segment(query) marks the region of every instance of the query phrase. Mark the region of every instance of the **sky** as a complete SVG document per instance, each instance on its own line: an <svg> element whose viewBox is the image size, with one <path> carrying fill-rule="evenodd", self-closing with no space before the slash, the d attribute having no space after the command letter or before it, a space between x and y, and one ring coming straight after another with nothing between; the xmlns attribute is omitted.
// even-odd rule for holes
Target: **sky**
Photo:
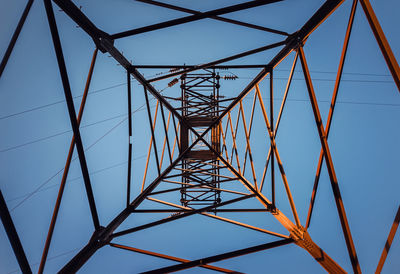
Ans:
<svg viewBox="0 0 400 274"><path fill-rule="evenodd" d="M71 127L43 2L35 1L0 81L0 186L33 271L37 272L72 134ZM358 5L329 138L329 144L343 200L362 271L366 273L374 272L399 204L400 129L397 125L400 112L400 94L391 76L361 7ZM126 72L106 53L99 52L81 126L81 134L101 225L106 225L125 207L128 146ZM283 40L284 37L208 19L117 40L114 45L134 64L201 64ZM281 239L266 234L225 223L218 220L196 215L118 238L114 242L187 259L197 259ZM276 141L301 223L305 222L321 147L299 60L298 60ZM45 270L49 274L58 271L86 244L93 232L93 227L79 163L75 150ZM346 0L308 39L304 48L322 118L326 122L342 45L352 1ZM187 14L129 0L74 0L75 4L101 29L111 34L180 17ZM313 217L308 231L315 242L348 272L352 270L340 224L327 171L323 166ZM304 250L293 244L219 262L213 265L247 273L325 273L324 269ZM92 39L60 10L54 7L76 110L78 110L94 48ZM290 0L223 16L292 33L300 28L324 1L310 0L298 1ZM175 264L168 261L107 246L97 251L78 273L135 273ZM132 198L140 193L149 141L151 137L142 86L132 78L133 137ZM400 40L396 28L400 23L398 13L400 2L393 0L370 0L396 58L400 57ZM0 0L0 56L3 56L26 2ZM255 112L251 142L257 179L261 177L270 143L259 105ZM222 216L287 235L287 231L268 213L221 213ZM260 69L217 71L222 75L237 75L238 80L221 80L220 93L230 98L239 94ZM276 118L294 56L292 52L274 71L274 114ZM19 273L19 268L4 229L0 225L0 273ZM201 11L207 11L245 1L167 1L172 4ZM396 235L382 273L396 273L400 267L400 236ZM282 48L278 48L233 61L228 64L266 64ZM293 221L290 208L279 172L276 166L277 207ZM166 214L138 214L130 216L117 231L170 216ZM167 89L169 80L154 82L154 87L168 96L180 96L179 84ZM269 114L269 76L259 85ZM254 94L253 89L243 101L247 122L249 120ZM156 142L161 148L164 136L161 120L158 116L156 127ZM146 186L157 177L153 151ZM246 145L243 127L240 122L238 149L244 151ZM167 71L142 69L141 73L149 79ZM239 181L226 185L231 190L246 191ZM262 208L255 199L236 206ZM162 196L165 200L180 204L178 194ZM208 273L204 268L193 268L182 273ZM141 208L161 208L147 200ZM156 102L150 95L151 110L154 115ZM244 177L253 179L249 166ZM271 195L267 186L263 193L268 199ZM236 119L238 108L232 109L232 118ZM166 158L161 168L166 168L168 163ZM268 183L271 175L269 171L265 179ZM222 196L223 201L235 196Z"/></svg>

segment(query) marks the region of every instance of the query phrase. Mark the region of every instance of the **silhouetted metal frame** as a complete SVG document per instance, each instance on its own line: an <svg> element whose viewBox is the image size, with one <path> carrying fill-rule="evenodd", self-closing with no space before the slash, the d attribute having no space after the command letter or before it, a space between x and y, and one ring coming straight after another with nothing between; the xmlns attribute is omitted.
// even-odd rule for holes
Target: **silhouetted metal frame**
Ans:
<svg viewBox="0 0 400 274"><path fill-rule="evenodd" d="M149 251L119 244L113 243L108 244L113 247L138 253L152 256L165 259L183 263L191 262L188 260L184 259L167 255ZM224 273L238 273L236 272L231 270L218 267L205 264L204 265L200 265L200 267L207 269L213 270Z"/></svg>
<svg viewBox="0 0 400 274"><path fill-rule="evenodd" d="M13 222L1 190L0 191L0 217L13 250L19 265L22 273L32 273L31 269L25 254L24 250Z"/></svg>
<svg viewBox="0 0 400 274"><path fill-rule="evenodd" d="M355 247L350 230L344 206L339 187L338 181L334 167L328 143L327 142L327 137L326 132L323 126L321 117L310 74L308 68L304 53L302 46L298 49L301 62L309 96L313 111L315 120L319 135L321 144L324 154L325 161L329 176L340 220L348 251L352 265L354 273L361 273L361 271L358 260Z"/></svg>
<svg viewBox="0 0 400 274"><path fill-rule="evenodd" d="M75 145L75 135L73 135L71 140L68 154L62 177L58 193L56 202L54 208L52 218L50 223L48 232L39 267L38 274L43 273L48 253L51 243L53 234L59 211L66 183ZM98 49L96 48L93 55L87 79L81 102L80 107L78 114L77 121L78 127L81 122L86 101L92 77L96 59L97 57Z"/></svg>
<svg viewBox="0 0 400 274"><path fill-rule="evenodd" d="M285 245L295 241L291 239L286 239L259 245L250 247L242 249L221 254L200 259L192 261L171 266L150 271L142 272L147 274L154 273L168 273L200 266L211 263L232 258L253 253L256 252L273 248Z"/></svg>
<svg viewBox="0 0 400 274"><path fill-rule="evenodd" d="M326 138L328 138L332 121L334 110L336 105L336 101L340 85L347 52L348 47L353 24L356 11L357 5L358 0L353 0L353 2L351 10L347 27L344 41L341 55L337 74L333 93L325 129ZM322 166L324 159L324 152L322 148L321 149L317 167L311 199L308 213L306 223L306 227L307 229L310 225L313 209L318 187Z"/></svg>
<svg viewBox="0 0 400 274"><path fill-rule="evenodd" d="M213 16L209 18L216 20L233 24L243 26L249 28L263 31L282 35L289 36L289 34L288 33L283 31L265 27L257 25L247 23L240 21L227 18L219 16ZM184 8L177 6L169 4L151 0L137 0L137 1L157 6L163 7L169 9L175 10L192 14L201 14L201 12L190 9Z"/></svg>
<svg viewBox="0 0 400 274"><path fill-rule="evenodd" d="M285 41L247 52L205 64L191 67L191 71L203 68L210 67L264 50L286 44L285 46L248 85L205 132L200 135L195 133L198 137L195 142L178 156L158 177L105 228L100 226L95 205L79 130L79 124L77 120L74 108L66 69L53 11L50 0L44 0L51 32L72 126L90 207L95 228L95 232L87 245L62 269L61 273L76 271L91 257L97 249L110 242L114 231L154 189L159 183L176 165L189 150L200 140L204 141L203 137L211 128L222 120L261 80L291 52L301 46L312 32L344 1L327 0L299 31L289 36ZM216 10L202 13L195 11L190 11L193 15L129 31L111 36L98 28L69 0L52 0L86 32L90 35L99 49L103 52L107 52L143 85L145 89L152 93L161 104L166 106L173 115L173 119L176 137L178 139L174 117L177 117L181 123L186 124L171 105L153 87L150 82L158 79L146 80L136 69L113 45L113 38L121 38L126 36L164 28L205 18L214 18L218 15L279 1L253 1ZM327 133L322 126L321 119L302 47L299 48L301 60L321 142L322 148L330 176L339 213L354 272L359 273L360 269L341 199L327 141ZM383 54L397 86L400 90L400 79L399 67L370 4L368 0L360 0L365 13ZM7 63L8 59L30 7L30 1L27 6L12 39L3 62ZM221 157L222 162L243 182L247 181L229 163ZM336 83L337 87L340 82L341 68L339 68L338 77ZM346 52L345 48L341 60L341 66ZM198 260L197 264L203 264L204 260ZM345 39L351 32L348 30ZM257 196L257 190L253 194ZM189 261L188 265L194 263ZM217 152L210 146L213 151Z"/></svg>
<svg viewBox="0 0 400 274"><path fill-rule="evenodd" d="M89 203L91 213L94 226L96 230L100 228L99 220L92 189L87 165L84 151L79 128L76 115L67 72L65 63L61 44L55 19L51 0L44 0L44 3L53 42L63 86L72 128L74 134L75 142L85 186Z"/></svg>
<svg viewBox="0 0 400 274"><path fill-rule="evenodd" d="M54 0L78 25L85 24L89 21L89 25L83 29L89 33L95 41L99 48L110 53L121 65L131 72L132 75L162 103L182 122L179 115L164 99L127 60L112 44L112 41L108 35L103 33L97 29L81 11L69 1ZM327 1L321 7L310 19L296 34L289 37L286 41L286 45L240 94L225 110L215 122L216 124L234 107L240 102L249 91L267 75L270 69L275 66L282 60L297 46L299 42L305 40L311 32L337 8L343 1ZM129 214L129 209L133 209L145 199L146 195L150 193L158 184L162 179L181 159L184 154L192 148L190 147L180 154L180 155L172 164L131 203L130 207L121 212L106 228L95 232L91 240L60 272L65 272L76 271L84 264L96 250L105 244L110 240L110 235ZM215 125L211 125L204 133L199 136L192 146L202 139L208 131ZM244 182L247 181L236 171L238 178ZM231 170L235 173L235 169ZM224 164L230 164L226 162Z"/></svg>
<svg viewBox="0 0 400 274"><path fill-rule="evenodd" d="M159 23L152 25L130 30L111 35L111 39L117 39L134 35L166 28L203 19L208 18L215 16L233 12L242 10L273 3L282 1L284 0L254 0L247 2L238 4L206 12L201 13L197 13L193 15L188 16Z"/></svg>
<svg viewBox="0 0 400 274"><path fill-rule="evenodd" d="M132 106L131 85L131 77L128 71L127 74L127 91L128 111L128 139L129 137L128 146L128 163L127 184L127 198L126 205L128 208L130 201L131 184L132 170Z"/></svg>

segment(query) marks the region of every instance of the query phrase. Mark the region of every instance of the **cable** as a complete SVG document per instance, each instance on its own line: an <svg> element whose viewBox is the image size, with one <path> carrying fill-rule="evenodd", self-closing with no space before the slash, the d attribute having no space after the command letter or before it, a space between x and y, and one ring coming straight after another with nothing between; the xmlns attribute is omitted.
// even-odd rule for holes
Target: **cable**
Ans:
<svg viewBox="0 0 400 274"><path fill-rule="evenodd" d="M345 80L347 79L341 79L341 82L358 82L377 83L393 83L393 81L387 80L357 80L351 79ZM333 82L337 80L333 79L315 78L312 78L312 81L326 81ZM275 77L272 79L277 80L286 80L287 82L287 78L281 77ZM304 78L293 78L292 80L300 81L304 81ZM254 79L251 77L239 77L239 79Z"/></svg>
<svg viewBox="0 0 400 274"><path fill-rule="evenodd" d="M64 170L64 167L63 167L43 183L32 192L24 199L9 211L11 212L21 205L27 200L35 194L44 186ZM95 142L90 145L84 150L85 152L92 148L95 145L101 140L109 134L120 125L129 118L127 117L125 118L115 125L109 130L95 141ZM132 115L136 112L141 110L144 109L145 105L146 104L142 104L140 107L133 111L131 115ZM71 162L76 160L79 156L75 156L72 160ZM166 88L164 88L164 89L159 92L163 92ZM155 98L151 98L151 100L155 100Z"/></svg>
<svg viewBox="0 0 400 274"><path fill-rule="evenodd" d="M47 261L49 261L57 258L71 253L76 251L80 249L81 248L77 248L61 253L58 254L48 258ZM16 273L20 271L19 269L16 269L10 272L7 273L9 274ZM38 263L30 264L31 267L38 265L39 265L40 262L36 262Z"/></svg>
<svg viewBox="0 0 400 274"><path fill-rule="evenodd" d="M19 115L38 110L58 104L66 102L64 101L66 100L61 100L55 102L40 106L32 108L15 113L7 115L0 117L0 121L1 120L13 117ZM101 89L93 91L88 93L90 95L98 93L114 88L121 86L126 85L126 83L121 83L119 84L118 84ZM342 74L346 75L344 74L352 75L375 76L383 76L388 77L391 75L380 74L362 73L358 73L348 72ZM367 82L378 82L376 83L385 82L393 82L391 81L385 81L363 80L340 80L342 81ZM322 71L312 71L310 72L317 73L336 74L336 72ZM314 81L333 81L335 80L327 79L311 79ZM290 70L282 69L276 69L276 71L288 71ZM238 78L245 79L252 79L254 78L240 77ZM74 99L82 97L82 95L78 95L78 96L73 97ZM287 78L280 78L276 77L275 79L277 79L282 80ZM249 69L252 70L258 70L256 69ZM294 71L297 72L302 72L300 71ZM298 79L292 79L295 80L300 80Z"/></svg>
<svg viewBox="0 0 400 274"><path fill-rule="evenodd" d="M12 117L23 114L33 111L41 109L65 102L65 100L61 100L59 101L58 101L44 105L32 108L19 112L15 113L0 117L0 120L6 119ZM88 93L90 95L98 93L111 89L127 84L125 83L120 83L122 84L118 84L104 88L98 90L92 91ZM74 96L73 99L76 99L82 97L82 95L77 95L79 96Z"/></svg>
<svg viewBox="0 0 400 274"><path fill-rule="evenodd" d="M108 166L101 169L99 169L89 173L89 175L93 175L99 173L118 167L126 164L129 161L126 161L119 163ZM12 202L26 197L31 194L29 193L25 194L20 196L8 199L7 202ZM60 185L60 183L56 183L48 186L44 188L42 188L37 192L41 192L55 187ZM144 155L143 155L133 158L132 161L136 161L144 158L148 155L146 154ZM79 176L71 179L67 179L67 183L68 182L76 181L82 178L82 176Z"/></svg>
<svg viewBox="0 0 400 274"><path fill-rule="evenodd" d="M0 152L5 152L19 148L32 144L50 139L64 134L72 132L72 130L67 130L62 132L61 132L51 135L34 140L24 143L10 147L0 150ZM126 114L122 114L120 115L119 115L108 118L98 121L81 126L80 128L84 128L88 127L102 123L116 119L122 117L127 116ZM132 114L145 109L143 108L141 109L135 110ZM155 105L151 106L154 107Z"/></svg>

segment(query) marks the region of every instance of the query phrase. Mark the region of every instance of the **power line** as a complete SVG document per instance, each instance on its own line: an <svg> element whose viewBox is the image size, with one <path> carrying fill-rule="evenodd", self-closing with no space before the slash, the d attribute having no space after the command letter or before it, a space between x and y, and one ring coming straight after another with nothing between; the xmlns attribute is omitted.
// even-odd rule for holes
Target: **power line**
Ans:
<svg viewBox="0 0 400 274"><path fill-rule="evenodd" d="M46 260L48 261L58 258L62 256L67 255L80 249L81 248L77 248L64 252L60 253L56 255L50 257ZM16 273L20 271L19 269L16 269L10 272L7 273L9 274ZM40 262L36 262L38 263L30 264L31 267L38 265L39 265Z"/></svg>
<svg viewBox="0 0 400 274"><path fill-rule="evenodd" d="M51 135L37 139L24 143L10 147L0 150L0 152L5 152L19 148L32 144L43 141L72 132L72 130L66 130L61 132ZM123 114L119 115L108 118L98 121L81 126L80 128L84 128L88 127L102 123L116 119L122 117L127 117L127 115L126 114ZM143 111L144 109L142 108L132 112L132 114L139 111Z"/></svg>
<svg viewBox="0 0 400 274"><path fill-rule="evenodd" d="M89 175L94 175L117 167L122 166L128 163L128 161L124 161L124 162L119 163L108 166L101 169L96 170L89 173ZM8 199L7 202L13 202L13 201L25 198L31 194L29 193L25 193L27 194L20 195L20 196ZM40 192L56 187L60 185L60 183L56 183L48 186L37 191L37 193ZM144 155L143 155L133 158L132 161L136 161L144 158L148 155L146 154ZM67 179L67 183L68 182L76 181L82 178L82 176L79 176L71 179Z"/></svg>
<svg viewBox="0 0 400 274"><path fill-rule="evenodd" d="M35 194L43 187L59 174L65 169L61 167L61 169L51 176L40 185L32 192L26 196L23 200L10 210L10 212L11 212L21 205L27 200ZM94 146L101 140L109 134L129 118L125 116L125 118L115 125L104 134L100 137L94 142L86 148L84 150L85 152L92 148ZM131 113L132 116L134 113L144 109L145 105L146 104L142 104L142 105ZM76 155L71 161L75 161L78 157ZM155 100L155 98L151 98L151 100ZM161 91L161 92L165 90L165 88Z"/></svg>
<svg viewBox="0 0 400 274"><path fill-rule="evenodd" d="M60 104L65 102L65 100L61 100L55 102L40 106L28 109L18 112L0 117L0 121L1 120L9 118L34 111L49 107L55 105ZM381 83L391 83L394 81L386 80L365 80L343 79L340 81L349 82L360 82ZM91 95L103 92L107 90L126 85L126 83L122 83L114 85L108 87L89 92L88 94ZM374 76L389 77L390 75L381 74L363 73L358 73L348 72L342 74L347 75L345 74L351 75ZM319 73L332 74L336 74L336 72L322 71L312 71L310 72ZM336 81L333 79L320 79L314 78L313 81ZM288 79L281 77L276 77L273 79L284 80ZM252 79L254 78L248 77L238 77L241 79ZM290 71L285 69L277 69L277 71ZM72 97L75 99L82 97L82 95ZM305 80L303 79L292 79L295 80ZM294 71L297 72L302 72L300 71Z"/></svg>
<svg viewBox="0 0 400 274"><path fill-rule="evenodd" d="M40 106L28 109L15 113L0 117L0 120L6 119L12 117L30 112L38 110L49 107L55 105L63 103L65 103L65 100L61 100L51 103ZM127 84L125 83L120 83L122 84L118 84L104 88L89 92L88 94L91 95L105 91L111 89ZM76 95L78 96L74 96L73 99L81 98L84 95Z"/></svg>

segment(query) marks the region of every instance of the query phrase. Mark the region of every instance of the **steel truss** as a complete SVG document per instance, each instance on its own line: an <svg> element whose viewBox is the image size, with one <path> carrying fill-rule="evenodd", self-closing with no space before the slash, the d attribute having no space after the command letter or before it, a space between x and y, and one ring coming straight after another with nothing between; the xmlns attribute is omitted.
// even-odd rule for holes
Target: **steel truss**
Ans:
<svg viewBox="0 0 400 274"><path fill-rule="evenodd" d="M348 23L327 122L323 125L312 81L303 49L310 34L342 4L345 0L327 0L297 32L290 34L283 31L225 18L224 14L269 4L282 0L265 0L251 1L206 12L201 12L151 0L139 0L148 4L189 13L188 16L111 35L97 28L85 14L70 0L44 0L47 15L74 136L71 141L70 148L40 264L39 273L43 273L64 190L74 148L76 147L80 163L94 227L94 232L87 244L61 269L60 274L77 272L96 251L106 245L178 262L178 264L148 272L153 273L172 272L198 266L228 274L234 271L209 265L214 262L288 244L294 243L309 252L321 266L331 273L345 273L344 269L323 251L311 238L307 231L310 225L322 166L325 160L350 260L355 273L362 273L342 199L338 180L327 140L329 133L339 88L357 4L360 2L398 89L400 90L400 69L368 0L354 0ZM81 138L79 126L84 109L98 51L111 55L127 72L128 114L132 113L131 100L131 75L135 78L144 88L151 137L148 156L140 194L131 199L132 143L128 144L129 157L128 164L126 207L106 227L100 224ZM283 41L200 65L178 66L132 65L114 45L114 40L199 20L208 18L284 36ZM281 238L277 241L191 261L184 259L117 244L113 241L120 236L190 216L198 214ZM296 64L299 58L301 64L321 144L321 150L306 225L301 224L275 140ZM94 52L78 116L75 112L61 45L53 9L52 1L92 38L96 47ZM224 98L218 94L219 79L214 70L219 68L261 68L259 73L236 97ZM262 178L256 178L251 146L252 122L257 105L261 110L270 143ZM289 235L281 234L219 216L218 212L266 212L276 218L287 230ZM295 56L278 117L273 116L274 68L293 51ZM173 106L172 99L156 90L151 83L176 76L182 76L182 88L181 105ZM10 217L7 208L1 199L2 220L12 243L22 271L30 271L27 261ZM170 217L158 220L139 226L117 232L118 227L132 214L155 212L173 213ZM287 195L294 221L285 216L275 205L275 164L277 164ZM226 62L278 47L283 47L266 65L220 65ZM29 1L0 66L0 77L6 65L33 1ZM171 73L147 80L138 70L147 68L172 68ZM269 75L270 105L268 114L258 85ZM157 178L147 185L146 180L151 150L156 160ZM256 198L264 208L224 208L241 201ZM156 120L160 111L164 138L161 155L157 143ZM253 104L249 123L245 116L243 99L254 90ZM165 193L177 193L181 198L181 205L153 197ZM168 209L138 209L144 200L168 206ZM264 194L268 167L271 171L270 201ZM387 242L390 247L399 222L399 209ZM245 145L243 156L238 152L240 145L237 136L241 124ZM228 188L231 182L240 182L248 192L243 192ZM202 84L212 89L211 96L207 96L197 90ZM151 113L149 94L157 100L155 112ZM377 269L382 267L389 249L385 249ZM132 118L129 114L128 136L132 137ZM228 194L230 198L221 200L221 194ZM160 188L159 185L169 185L173 188ZM192 191L200 191L199 195L191 195ZM189 135L194 136L193 140L189 140ZM169 140L174 135L174 141Z"/></svg>

